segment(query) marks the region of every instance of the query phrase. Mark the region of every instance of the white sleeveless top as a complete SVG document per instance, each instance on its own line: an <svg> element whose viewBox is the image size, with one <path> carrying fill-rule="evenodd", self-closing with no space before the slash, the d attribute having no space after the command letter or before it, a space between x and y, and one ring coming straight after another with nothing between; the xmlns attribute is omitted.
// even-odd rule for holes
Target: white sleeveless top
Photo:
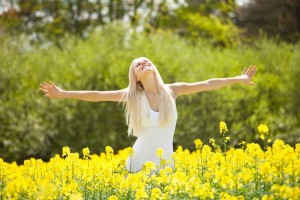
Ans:
<svg viewBox="0 0 300 200"><path fill-rule="evenodd" d="M159 113L152 110L148 102L146 107L148 111L148 115L142 121L142 128L133 146L134 154L132 158L128 157L126 163L126 167L128 171L135 172L139 171L143 168L143 164L147 161L153 161L158 167L160 164L160 159L156 153L158 148L163 148L164 152L163 158L167 160L167 161L171 159L171 156L173 152L173 138L175 130L177 118L177 113L175 101L172 97L173 113L170 121L167 125L161 126L159 123Z"/></svg>

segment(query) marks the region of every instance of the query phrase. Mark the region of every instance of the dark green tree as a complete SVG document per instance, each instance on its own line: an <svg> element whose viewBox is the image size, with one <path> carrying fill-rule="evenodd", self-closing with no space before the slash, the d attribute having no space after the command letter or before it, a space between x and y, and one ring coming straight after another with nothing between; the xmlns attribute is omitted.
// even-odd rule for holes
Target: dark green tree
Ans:
<svg viewBox="0 0 300 200"><path fill-rule="evenodd" d="M239 33L237 28L232 22L236 6L233 0L202 0L198 1L192 0L188 0L183 4L175 0L171 2L164 0L160 2L152 0L147 1L143 0L111 0L107 1L101 0L93 1L75 0L71 1L27 0L16 0L16 6L13 6L5 12L0 15L0 27L5 33L16 34L23 33L30 36L31 40L43 43L51 41L62 47L62 39L69 35L79 36L81 38L86 38L95 27L116 21L124 21L125 18L134 30L138 28L150 32L160 30L168 30L175 31L182 36L195 38L202 37L210 38L218 44L222 44L228 46L235 44L238 38Z"/></svg>
<svg viewBox="0 0 300 200"><path fill-rule="evenodd" d="M276 36L285 40L293 42L298 41L300 37L300 1L296 0L284 0L286 1L278 0L253 0L238 9L238 25L245 29L245 35L255 37L262 31L271 36Z"/></svg>

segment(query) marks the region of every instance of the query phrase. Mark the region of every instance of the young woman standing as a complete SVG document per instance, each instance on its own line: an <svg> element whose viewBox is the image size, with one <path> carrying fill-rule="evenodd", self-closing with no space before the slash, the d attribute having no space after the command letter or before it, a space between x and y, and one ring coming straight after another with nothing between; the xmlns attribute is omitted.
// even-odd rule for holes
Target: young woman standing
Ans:
<svg viewBox="0 0 300 200"><path fill-rule="evenodd" d="M175 130L177 118L176 104L175 101L178 96L190 94L205 91L210 91L234 84L240 83L252 85L251 80L256 71L256 66L245 67L240 76L225 78L215 78L204 81L191 83L180 82L169 84L164 83L155 65L147 57L139 57L132 61L129 71L129 84L127 88L121 90L103 91L66 91L59 88L52 82L47 83L45 82L40 84L40 90L45 93L45 96L51 98L58 98L73 99L96 102L101 101L110 101L123 102L125 106L126 121L128 126L128 134L136 136L137 140L133 146L134 154L133 158L128 158L126 166L132 173L141 170L145 161L151 161L158 165L160 164L160 158L155 154L158 148L164 149L164 159L169 160L173 152L173 138Z"/></svg>

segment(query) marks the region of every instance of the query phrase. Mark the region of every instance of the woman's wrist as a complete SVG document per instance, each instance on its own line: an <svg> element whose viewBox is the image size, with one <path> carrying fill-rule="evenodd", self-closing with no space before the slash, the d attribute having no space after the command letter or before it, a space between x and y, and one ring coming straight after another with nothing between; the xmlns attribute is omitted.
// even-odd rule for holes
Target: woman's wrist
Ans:
<svg viewBox="0 0 300 200"><path fill-rule="evenodd" d="M68 98L68 92L64 90L61 90L59 93L58 98Z"/></svg>
<svg viewBox="0 0 300 200"><path fill-rule="evenodd" d="M245 84L248 77L247 75L241 75L236 77L239 83Z"/></svg>

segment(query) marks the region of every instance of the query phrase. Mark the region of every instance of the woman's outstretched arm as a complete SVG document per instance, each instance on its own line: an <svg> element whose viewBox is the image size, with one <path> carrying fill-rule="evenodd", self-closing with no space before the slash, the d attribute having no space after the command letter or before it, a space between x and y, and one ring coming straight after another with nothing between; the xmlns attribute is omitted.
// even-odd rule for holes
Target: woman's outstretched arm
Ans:
<svg viewBox="0 0 300 200"><path fill-rule="evenodd" d="M248 84L249 85L253 85L253 82L251 82L252 77L253 77L256 72L256 66L251 66L248 68L244 67L242 74L242 75L234 77L224 78L217 78L209 79L205 81L190 83L181 82L170 84L169 86L174 93L174 94L177 98L178 96L190 94L204 91L208 91L215 90L220 88L238 83Z"/></svg>
<svg viewBox="0 0 300 200"><path fill-rule="evenodd" d="M63 90L57 86L51 81L48 83L44 82L40 84L40 90L44 93L46 97L53 98L75 99L79 100L96 102L101 101L122 101L122 97L124 90L101 91L69 91Z"/></svg>

